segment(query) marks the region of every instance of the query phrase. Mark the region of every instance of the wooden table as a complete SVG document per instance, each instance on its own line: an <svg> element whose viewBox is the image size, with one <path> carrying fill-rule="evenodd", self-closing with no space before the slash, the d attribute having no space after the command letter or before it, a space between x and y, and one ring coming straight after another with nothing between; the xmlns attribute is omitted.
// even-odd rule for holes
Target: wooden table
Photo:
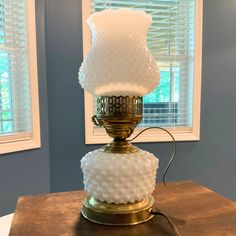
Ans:
<svg viewBox="0 0 236 236"><path fill-rule="evenodd" d="M167 235L174 235L170 227L164 218L160 216L156 216L151 220L145 223L134 226L106 226L93 223L83 218L80 213L85 192L81 191L66 192L32 196L24 196L19 198L10 232L10 236L87 236L91 235L98 236L144 236ZM204 236L209 235L216 236L220 235L225 236L236 236L236 203L231 201L204 187L192 181L170 182L165 186L158 184L154 193L156 207L169 216L178 228L181 236L195 236L193 235Z"/></svg>

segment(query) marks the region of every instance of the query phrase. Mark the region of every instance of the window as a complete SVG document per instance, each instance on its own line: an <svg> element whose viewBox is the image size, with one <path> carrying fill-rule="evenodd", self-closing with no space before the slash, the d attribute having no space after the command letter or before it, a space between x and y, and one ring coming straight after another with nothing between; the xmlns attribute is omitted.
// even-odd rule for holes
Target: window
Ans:
<svg viewBox="0 0 236 236"><path fill-rule="evenodd" d="M35 10L34 1L30 0L4 0L0 2L0 153L12 152L22 150L40 147L39 114L38 92L37 81L36 39L35 18Z"/></svg>
<svg viewBox="0 0 236 236"><path fill-rule="evenodd" d="M152 126L160 126L169 129L177 140L199 140L200 132L200 104L201 82L201 65L202 37L202 0L131 0L127 1L123 0L118 1L114 0L92 0L83 2L83 32L84 52L85 56L91 46L90 31L85 21L92 12L99 11L108 8L116 9L126 7L139 10L143 10L152 15L153 22L149 30L147 39L149 48L156 60L160 70L160 85L151 93L144 97L144 114L142 122L135 131L136 133L144 128ZM105 143L110 141L105 133L104 129L94 127L90 118L96 111L96 98L92 98L92 96L85 92L85 111L86 143ZM148 131L137 138L137 142L150 141L165 141L169 140L168 135L154 129Z"/></svg>

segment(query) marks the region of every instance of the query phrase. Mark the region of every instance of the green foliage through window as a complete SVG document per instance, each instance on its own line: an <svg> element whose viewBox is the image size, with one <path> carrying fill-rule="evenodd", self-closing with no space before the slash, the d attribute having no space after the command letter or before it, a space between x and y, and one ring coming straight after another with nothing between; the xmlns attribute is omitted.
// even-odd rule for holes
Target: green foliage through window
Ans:
<svg viewBox="0 0 236 236"><path fill-rule="evenodd" d="M9 54L5 52L1 48L0 53L0 134L3 133L8 133L12 132L13 128L13 123L12 104L12 91L11 84L10 67L10 63Z"/></svg>
<svg viewBox="0 0 236 236"><path fill-rule="evenodd" d="M179 79L180 77L179 72L179 68L177 67L172 67L164 68L160 67L160 83L158 87L153 91L149 94L144 97L144 103L173 102L178 102L179 96Z"/></svg>

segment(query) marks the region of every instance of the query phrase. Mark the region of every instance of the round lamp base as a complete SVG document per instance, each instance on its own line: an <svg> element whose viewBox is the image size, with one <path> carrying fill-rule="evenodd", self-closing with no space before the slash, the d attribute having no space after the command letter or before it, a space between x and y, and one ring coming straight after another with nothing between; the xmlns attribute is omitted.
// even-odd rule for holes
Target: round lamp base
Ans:
<svg viewBox="0 0 236 236"><path fill-rule="evenodd" d="M145 222L151 219L154 216L150 213L154 202L154 197L150 196L140 201L134 203L122 204L110 204L99 201L88 195L83 201L83 207L81 211L82 215L87 219L91 221L99 224L110 225L133 225Z"/></svg>

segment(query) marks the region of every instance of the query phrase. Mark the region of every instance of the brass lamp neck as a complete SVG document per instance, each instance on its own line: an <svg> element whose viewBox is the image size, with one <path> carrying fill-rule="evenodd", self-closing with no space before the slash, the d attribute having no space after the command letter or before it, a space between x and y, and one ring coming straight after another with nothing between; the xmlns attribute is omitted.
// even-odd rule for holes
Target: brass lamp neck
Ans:
<svg viewBox="0 0 236 236"><path fill-rule="evenodd" d="M143 107L143 97L139 96L102 96L97 98L97 115L93 116L92 121L98 126L103 126L110 137L114 138L113 142L112 142L104 147L104 152L121 153L130 153L139 150L131 144L127 142L126 138L130 137L136 127L142 119Z"/></svg>

